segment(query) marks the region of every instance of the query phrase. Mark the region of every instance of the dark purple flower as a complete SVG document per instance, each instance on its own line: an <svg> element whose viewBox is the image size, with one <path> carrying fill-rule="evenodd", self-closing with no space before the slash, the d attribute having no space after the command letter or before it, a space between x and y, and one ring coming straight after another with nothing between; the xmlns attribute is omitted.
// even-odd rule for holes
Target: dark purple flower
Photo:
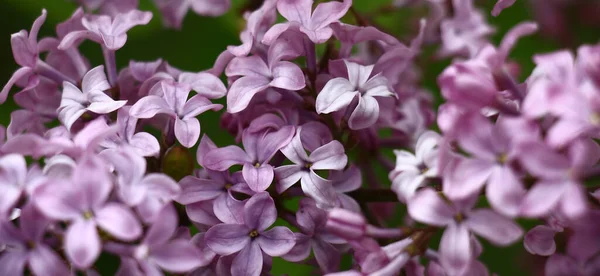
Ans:
<svg viewBox="0 0 600 276"><path fill-rule="evenodd" d="M341 257L340 252L331 244L344 244L345 241L328 233L325 227L327 220L327 212L317 207L312 199L306 198L300 201L300 206L296 214L296 220L301 233L295 233L296 243L292 250L283 256L284 259L295 262L305 260L313 251L316 260L319 265L321 272L326 273L335 271L338 269Z"/></svg>
<svg viewBox="0 0 600 276"><path fill-rule="evenodd" d="M227 97L227 110L231 113L236 113L244 110L250 103L255 94L264 91L269 88L276 88L294 91L305 88L305 81L304 74L298 65L291 62L281 60L290 56L280 47L270 46L268 54L267 61L257 55L247 57L243 56L234 58L226 68L225 73L228 77L239 77L231 85Z"/></svg>
<svg viewBox="0 0 600 276"><path fill-rule="evenodd" d="M295 241L294 234L288 228L280 226L267 230L275 221L277 217L277 212L273 200L267 192L255 194L244 206L242 219L236 224L218 224L209 229L205 236L206 243L213 251L220 255L230 255L234 253L239 252L233 260L231 267L231 273L234 275L253 275L257 276L261 274L263 263L263 252L270 256L281 256L287 253L294 247Z"/></svg>
<svg viewBox="0 0 600 276"><path fill-rule="evenodd" d="M245 151L236 146L230 146L214 149L208 152L204 157L203 162L206 168L217 171L224 171L236 164L243 165L242 172L244 178L249 187L254 191L259 192L266 190L270 185L274 177L273 167L269 163L272 157L292 140L295 131L293 126L285 126L280 129L275 131L266 131L255 133L245 130L242 135L242 141Z"/></svg>

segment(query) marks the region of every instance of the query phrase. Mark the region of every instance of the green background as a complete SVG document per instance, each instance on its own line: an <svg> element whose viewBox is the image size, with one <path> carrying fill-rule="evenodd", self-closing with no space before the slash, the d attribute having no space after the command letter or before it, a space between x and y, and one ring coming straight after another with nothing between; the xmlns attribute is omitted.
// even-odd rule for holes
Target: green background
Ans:
<svg viewBox="0 0 600 276"><path fill-rule="evenodd" d="M117 63L120 68L126 66L130 59L151 61L160 57L176 67L191 71L200 71L211 67L218 54L224 50L227 45L235 45L239 44L238 35L244 23L240 18L240 7L246 2L242 0L233 0L234 6L226 15L216 18L201 17L190 12L184 21L182 30L163 29L160 17L150 0L140 0L140 9L155 11L154 17L149 25L135 28L128 33L128 42L117 54ZM0 77L2 85L17 67L13 59L10 44L10 35L22 29L29 29L33 21L40 13L42 8L48 9L48 17L39 37L53 35L56 24L68 18L77 6L73 3L60 0L1 0L0 5L0 61ZM493 248L484 243L485 249L481 259L491 271L501 275L526 275L539 274L543 264L543 258L534 257L524 252L522 242L508 248ZM508 29L522 21L532 19L532 12L527 0L518 0L514 6L504 11L497 19L488 14L495 0L477 1L485 9L491 24L497 28L497 33L492 37L495 43L499 42ZM533 69L532 55L559 49L564 46L540 35L536 35L520 40L510 57L522 65L522 78L526 77ZM232 143L233 139L224 131L219 128L219 114L209 113L201 115L202 131L209 134L216 143L221 146ZM406 12L399 12L376 19L375 22L389 31L399 34L406 28ZM577 43L597 43L600 36L598 29L580 27L576 16L571 16L571 30L575 34ZM284 262L276 258L274 262L273 274L306 275L310 274L310 267ZM439 94L435 80L437 76L450 61L439 61L424 72L425 80L424 85L433 91L439 105ZM89 58L92 65L98 65L103 63L100 47L90 42L85 42L81 51ZM390 0L354 0L354 6L359 12L367 14L384 4L389 4ZM9 113L16 108L10 100L4 105L0 106L0 124L7 126L10 120ZM119 261L109 258L100 261L97 266L106 274L112 274ZM534 222L523 221L523 226L530 227ZM387 175L382 172L381 179L387 179Z"/></svg>

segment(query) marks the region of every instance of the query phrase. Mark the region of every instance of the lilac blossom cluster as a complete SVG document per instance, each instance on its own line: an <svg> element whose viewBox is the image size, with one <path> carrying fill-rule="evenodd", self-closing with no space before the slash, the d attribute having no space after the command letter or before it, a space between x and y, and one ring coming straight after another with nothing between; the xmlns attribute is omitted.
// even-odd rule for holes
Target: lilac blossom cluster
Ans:
<svg viewBox="0 0 600 276"><path fill-rule="evenodd" d="M130 61L126 68L116 68L116 52L126 44L128 30L150 22L153 13L138 10L138 1L86 0L66 21L57 25L55 37L37 38L46 17L45 9L29 29L11 35L13 57L19 66L0 94L2 104L9 98L20 108L12 112L9 126L0 128L0 276L97 274L99 257L110 254L121 259L117 275L270 275L274 257L312 266L322 275L490 275L487 267L478 259L483 250L480 238L499 248L521 242L530 254L546 256L545 275L598 275L600 271L600 189L590 184L600 173L600 145L596 142L600 128L600 45L583 45L574 53L567 50L534 55L535 68L523 83L518 78L519 66L507 58L520 38L535 33L539 26L533 22L520 23L508 32L498 47L489 41L495 30L471 0L396 1L395 7L429 6L428 17L416 20L414 36L407 44L373 26L352 5L352 1L266 0L245 14L246 27L240 34L241 45L228 46L209 70L187 73L160 59L153 61ZM166 25L178 28L189 9L201 15L217 16L226 12L231 3L224 0L155 0ZM422 84L424 47L438 45L435 58L453 60L437 79L444 103L435 111L432 95ZM239 145L226 145L210 138L210 130L202 132L198 117L205 112L222 112L221 123ZM91 64L78 48L85 39L100 45L105 64ZM387 226L396 206L406 206L402 226ZM499 0L492 13L496 15L516 1ZM527 232L515 220L527 218L538 224ZM342 255L352 256L351 267L341 268ZM387 170L390 181L377 177L379 168ZM557 246L554 236L561 236L566 244Z"/></svg>

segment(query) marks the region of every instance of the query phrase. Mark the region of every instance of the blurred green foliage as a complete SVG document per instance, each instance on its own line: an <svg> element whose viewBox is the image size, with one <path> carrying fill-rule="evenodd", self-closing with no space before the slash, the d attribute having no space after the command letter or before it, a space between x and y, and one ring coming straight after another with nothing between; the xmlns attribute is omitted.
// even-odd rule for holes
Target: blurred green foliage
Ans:
<svg viewBox="0 0 600 276"><path fill-rule="evenodd" d="M127 45L117 52L118 67L125 67L130 60L147 61L162 58L174 66L188 71L200 71L211 67L218 54L228 45L239 44L238 35L244 23L238 11L246 0L233 0L234 6L227 15L217 18L200 17L190 12L184 22L182 30L163 29L160 17L150 0L140 0L142 10L152 10L156 14L149 25L134 28L129 34ZM17 67L13 60L10 45L10 35L22 29L29 29L33 21L40 13L42 8L48 9L48 18L41 31L40 37L54 35L56 24L68 18L77 6L73 3L62 0L1 0L0 5L0 36L0 58L3 62L0 66L0 79L7 81L12 73ZM505 248L495 248L484 242L484 252L480 259L489 267L490 271L502 275L530 275L539 273L544 259L531 256L524 251L521 243ZM489 22L498 29L492 40L497 44L509 28L525 20L532 20L532 12L528 0L518 0L514 6L506 10L497 19L488 15L495 0L476 0L487 12ZM522 79L526 77L533 68L532 56L537 53L541 53L559 49L558 44L539 35L534 35L520 40L510 57L522 66ZM219 127L219 114L209 112L201 116L202 132L209 133L211 138L220 146L233 143L233 138ZM374 19L374 23L408 41L406 32L409 28L406 23L407 12L398 12ZM439 93L437 89L436 78L450 61L446 60L429 65L424 73L424 85L434 93L439 104ZM310 274L310 267L297 264L291 264L276 258L273 265L273 274L304 275ZM597 43L600 36L598 30L582 28L574 24L573 31L579 43ZM99 45L85 41L81 50L94 66L104 63ZM393 0L354 0L354 7L361 13L369 14L383 5L388 4ZM97 266L104 275L113 274L119 264L115 257L103 256ZM10 100L0 107L0 124L6 126L10 120L10 112L17 107ZM522 221L524 227L532 227L532 222ZM345 257L344 267L349 268L349 258ZM388 180L385 172L381 170L381 179Z"/></svg>

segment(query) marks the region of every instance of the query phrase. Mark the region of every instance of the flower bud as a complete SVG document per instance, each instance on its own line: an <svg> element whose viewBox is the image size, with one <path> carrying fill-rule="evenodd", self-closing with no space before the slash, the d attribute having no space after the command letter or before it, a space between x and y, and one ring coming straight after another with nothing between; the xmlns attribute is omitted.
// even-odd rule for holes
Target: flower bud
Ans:
<svg viewBox="0 0 600 276"><path fill-rule="evenodd" d="M347 240L356 240L361 238L365 235L366 227L366 222L364 218L360 215L350 211L343 209L338 208L334 208L329 212L328 219L326 224L327 230L336 235Z"/></svg>

